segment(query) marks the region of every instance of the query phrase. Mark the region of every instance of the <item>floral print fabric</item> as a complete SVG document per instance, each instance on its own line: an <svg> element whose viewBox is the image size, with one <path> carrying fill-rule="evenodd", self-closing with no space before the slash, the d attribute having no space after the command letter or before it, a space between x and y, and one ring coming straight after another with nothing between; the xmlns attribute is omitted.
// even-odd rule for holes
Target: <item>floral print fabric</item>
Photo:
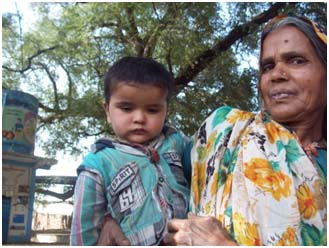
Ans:
<svg viewBox="0 0 329 248"><path fill-rule="evenodd" d="M326 179L318 166L311 162L297 141L295 134L273 120L266 114L261 113L255 114L228 107L221 107L207 118L194 137L194 145L191 152L192 156L191 209L195 214L202 216L215 216L240 245L326 245Z"/></svg>

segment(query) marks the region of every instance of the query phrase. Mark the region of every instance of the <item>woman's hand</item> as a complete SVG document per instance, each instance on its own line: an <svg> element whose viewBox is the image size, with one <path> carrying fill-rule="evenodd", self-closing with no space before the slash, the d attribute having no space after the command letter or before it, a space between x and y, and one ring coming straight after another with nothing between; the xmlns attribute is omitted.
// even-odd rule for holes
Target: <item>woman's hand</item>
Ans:
<svg viewBox="0 0 329 248"><path fill-rule="evenodd" d="M200 217L190 213L188 215L188 219L172 219L168 224L168 232L165 236L163 241L167 245L174 245L197 246L232 246L237 245L230 237L224 228L222 228L220 222L214 217Z"/></svg>
<svg viewBox="0 0 329 248"><path fill-rule="evenodd" d="M128 246L130 245L130 241L125 237L120 227L114 219L109 215L108 214L105 218L101 232L98 241L97 245L102 246Z"/></svg>

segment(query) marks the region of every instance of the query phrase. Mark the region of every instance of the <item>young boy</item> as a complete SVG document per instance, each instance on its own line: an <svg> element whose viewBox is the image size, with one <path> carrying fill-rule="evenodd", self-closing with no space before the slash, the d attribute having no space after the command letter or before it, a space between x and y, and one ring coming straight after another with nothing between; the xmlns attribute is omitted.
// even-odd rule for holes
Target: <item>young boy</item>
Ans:
<svg viewBox="0 0 329 248"><path fill-rule="evenodd" d="M183 151L188 140L184 135L165 123L169 100L174 87L174 82L170 73L159 63L151 59L136 57L125 57L114 64L107 73L104 83L105 102L104 107L108 121L111 125L117 139L102 139L96 142L93 146L92 152L87 155L78 169L78 179L75 187L73 220L71 228L70 245L93 245L97 243L105 216L109 215L117 221L132 245L159 245L166 230L168 220L172 218L186 218L189 199L189 186L184 176L182 163Z"/></svg>

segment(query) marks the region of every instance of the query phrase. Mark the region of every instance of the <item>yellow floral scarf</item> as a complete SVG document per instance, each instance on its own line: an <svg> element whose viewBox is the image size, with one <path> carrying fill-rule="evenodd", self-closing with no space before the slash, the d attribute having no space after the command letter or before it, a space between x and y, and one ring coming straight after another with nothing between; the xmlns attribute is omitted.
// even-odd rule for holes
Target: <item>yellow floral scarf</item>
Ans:
<svg viewBox="0 0 329 248"><path fill-rule="evenodd" d="M262 113L256 114L242 111L228 107L221 107L209 116L195 135L192 152L191 211L200 216L215 216L240 245L326 245L326 179L317 165L311 162L297 141L294 134Z"/></svg>

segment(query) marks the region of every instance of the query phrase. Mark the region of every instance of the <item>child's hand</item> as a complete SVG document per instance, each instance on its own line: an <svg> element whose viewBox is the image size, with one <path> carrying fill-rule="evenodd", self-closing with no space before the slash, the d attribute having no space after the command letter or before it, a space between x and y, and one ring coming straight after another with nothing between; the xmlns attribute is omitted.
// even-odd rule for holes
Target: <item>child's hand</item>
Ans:
<svg viewBox="0 0 329 248"><path fill-rule="evenodd" d="M125 237L120 227L116 222L110 215L106 215L100 235L98 241L97 245L102 246L128 246L130 245L130 241Z"/></svg>

